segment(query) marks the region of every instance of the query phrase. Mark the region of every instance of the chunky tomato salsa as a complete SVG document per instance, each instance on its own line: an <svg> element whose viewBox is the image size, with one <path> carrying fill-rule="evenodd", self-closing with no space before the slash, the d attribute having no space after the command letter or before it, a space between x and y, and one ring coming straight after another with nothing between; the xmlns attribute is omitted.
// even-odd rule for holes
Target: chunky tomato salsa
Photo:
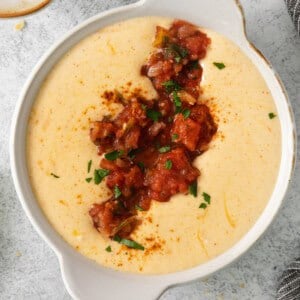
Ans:
<svg viewBox="0 0 300 300"><path fill-rule="evenodd" d="M194 192L197 187L197 180L200 175L199 170L193 166L193 160L204 152L217 130L217 126L208 106L199 102L201 76L203 71L199 61L205 57L207 49L211 40L193 24L176 19L168 30L157 25L154 43L155 50L150 56L146 64L141 67L141 75L149 78L158 94L157 99L147 100L137 94L126 100L121 94L116 97L123 106L122 111L114 118L106 117L99 121L93 122L90 131L90 138L97 147L99 155L103 155L99 169L95 170L95 179L99 183L104 179L107 187L112 192L112 196L104 202L94 204L89 212L95 227L100 233L119 242L123 239L129 245L135 241L127 239L141 221L137 216L137 211L148 210L152 200L163 202L169 201L170 197L178 193Z"/></svg>

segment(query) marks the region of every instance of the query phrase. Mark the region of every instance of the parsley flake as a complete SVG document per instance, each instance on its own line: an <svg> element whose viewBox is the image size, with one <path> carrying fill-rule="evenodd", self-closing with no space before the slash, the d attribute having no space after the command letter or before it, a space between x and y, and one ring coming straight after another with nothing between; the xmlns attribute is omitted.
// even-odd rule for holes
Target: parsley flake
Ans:
<svg viewBox="0 0 300 300"><path fill-rule="evenodd" d="M165 146L160 148L157 150L161 153L166 153L170 151L171 149L171 147L169 146Z"/></svg>
<svg viewBox="0 0 300 300"><path fill-rule="evenodd" d="M189 69L192 70L199 69L200 68L199 63L199 61L197 60L193 61L192 60L188 66Z"/></svg>
<svg viewBox="0 0 300 300"><path fill-rule="evenodd" d="M128 247L129 248L137 249L140 250L144 250L145 248L143 246L136 242L135 241L123 238L121 238L121 237L117 235L113 237L113 240Z"/></svg>
<svg viewBox="0 0 300 300"><path fill-rule="evenodd" d="M120 189L117 185L115 185L114 190L114 195L115 199L119 198L122 194L121 190Z"/></svg>
<svg viewBox="0 0 300 300"><path fill-rule="evenodd" d="M110 173L110 171L105 169L95 169L94 172L94 183L98 185L99 184L100 184L105 177Z"/></svg>
<svg viewBox="0 0 300 300"><path fill-rule="evenodd" d="M217 68L221 70L225 68L226 67L224 63L220 62L213 62L213 63Z"/></svg>
<svg viewBox="0 0 300 300"><path fill-rule="evenodd" d="M179 138L178 134L175 133L174 135L173 133L171 137L172 141L174 141Z"/></svg>
<svg viewBox="0 0 300 300"><path fill-rule="evenodd" d="M89 183L90 182L92 182L90 181L94 178L90 177L88 178L86 178L85 181Z"/></svg>
<svg viewBox="0 0 300 300"><path fill-rule="evenodd" d="M191 112L189 109L185 109L181 112L184 117L184 119L186 119L190 116Z"/></svg>
<svg viewBox="0 0 300 300"><path fill-rule="evenodd" d="M128 153L128 157L131 159L133 159L137 156L135 155L141 151L141 150L137 148L135 149L131 149Z"/></svg>
<svg viewBox="0 0 300 300"><path fill-rule="evenodd" d="M88 174L90 172L92 164L92 160L91 159L88 163L87 170Z"/></svg>
<svg viewBox="0 0 300 300"><path fill-rule="evenodd" d="M107 153L104 155L107 160L111 161L115 160L124 154L124 151L122 150L114 150L114 151Z"/></svg>
<svg viewBox="0 0 300 300"><path fill-rule="evenodd" d="M151 119L155 122L157 122L160 117L161 117L161 113L158 111L152 110L154 109L147 109L146 112L146 116Z"/></svg>
<svg viewBox="0 0 300 300"><path fill-rule="evenodd" d="M174 58L177 63L179 63L181 61L181 57L179 56L177 56Z"/></svg>
<svg viewBox="0 0 300 300"><path fill-rule="evenodd" d="M170 46L173 52L175 52L179 55L177 56L176 57L180 56L179 57L180 59L183 58L187 57L188 53L188 50L187 49L182 47L177 44L171 44Z"/></svg>
<svg viewBox="0 0 300 300"><path fill-rule="evenodd" d="M197 180L195 181L190 185L189 186L189 193L195 197L197 197L197 193L198 195L197 190L198 186L197 185Z"/></svg>
<svg viewBox="0 0 300 300"><path fill-rule="evenodd" d="M176 82L173 80L169 80L161 84L166 88L164 89L168 92L166 93L170 93L174 91L178 91L181 90L181 86Z"/></svg>
<svg viewBox="0 0 300 300"><path fill-rule="evenodd" d="M205 203L201 203L199 207L199 208L204 209L208 208L207 207L207 204Z"/></svg>
<svg viewBox="0 0 300 300"><path fill-rule="evenodd" d="M140 206L137 204L136 203L135 208L136 210L140 211L144 211L144 209Z"/></svg>
<svg viewBox="0 0 300 300"><path fill-rule="evenodd" d="M168 171L169 170L172 168L172 162L169 158L168 161L167 159L165 163L165 167Z"/></svg>
<svg viewBox="0 0 300 300"><path fill-rule="evenodd" d="M272 112L271 111L268 115L270 120L271 119L272 119L276 117L276 116L277 115Z"/></svg>
<svg viewBox="0 0 300 300"><path fill-rule="evenodd" d="M203 191L202 195L204 199L204 201L208 204L210 204L211 200L211 196L208 194L204 192Z"/></svg>
<svg viewBox="0 0 300 300"><path fill-rule="evenodd" d="M55 178L59 178L61 177L53 173L49 174Z"/></svg>
<svg viewBox="0 0 300 300"><path fill-rule="evenodd" d="M180 97L179 97L177 92L175 90L172 94L173 99L175 107L178 108L179 108L183 105L182 104Z"/></svg>
<svg viewBox="0 0 300 300"><path fill-rule="evenodd" d="M111 246L110 245L106 247L105 250L105 251L110 252L112 252Z"/></svg>
<svg viewBox="0 0 300 300"><path fill-rule="evenodd" d="M145 170L145 164L142 162L138 162L137 164L138 166L141 170L143 173Z"/></svg>

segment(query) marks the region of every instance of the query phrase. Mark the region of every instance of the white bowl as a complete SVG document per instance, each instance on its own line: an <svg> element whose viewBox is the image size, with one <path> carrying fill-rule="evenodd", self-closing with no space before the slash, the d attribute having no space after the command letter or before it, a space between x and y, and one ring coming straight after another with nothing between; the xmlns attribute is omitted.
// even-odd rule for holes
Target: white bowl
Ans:
<svg viewBox="0 0 300 300"><path fill-rule="evenodd" d="M18 196L27 215L38 232L48 243L58 256L61 268L62 276L67 289L73 298L78 299L141 299L145 300L157 298L167 287L207 276L227 265L247 251L268 227L278 211L283 199L290 179L295 159L295 132L292 114L286 94L280 81L266 60L246 38L243 13L239 4L234 0L189 0L185 1L163 0L141 0L134 4L110 10L93 17L76 27L46 53L34 69L28 79L18 101L12 123L10 153L12 174ZM237 44L256 66L265 80L275 101L281 125L282 137L282 154L279 173L273 193L265 209L254 225L244 237L230 249L221 255L205 263L190 269L165 275L137 275L120 272L100 266L78 253L68 244L61 237L52 227L42 212L32 192L26 165L26 154L25 148L27 123L30 111L40 86L49 71L68 49L85 37L105 26L128 18L139 17L147 15L167 16L184 19L204 27L209 28L226 36Z"/></svg>

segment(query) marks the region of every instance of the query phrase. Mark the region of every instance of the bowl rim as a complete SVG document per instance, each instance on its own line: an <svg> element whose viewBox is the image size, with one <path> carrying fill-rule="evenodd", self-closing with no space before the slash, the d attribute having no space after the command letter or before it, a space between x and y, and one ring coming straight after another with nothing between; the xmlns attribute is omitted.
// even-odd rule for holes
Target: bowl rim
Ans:
<svg viewBox="0 0 300 300"><path fill-rule="evenodd" d="M265 63L273 74L280 88L288 110L286 117L288 121L289 134L288 156L286 160L287 167L286 176L283 187L273 209L271 207L266 215L265 213L273 195L269 200L264 210L256 222L243 237L230 248L220 255L208 261L208 262L189 269L168 274L148 275L133 274L113 270L113 274L121 273L123 278L138 278L143 280L147 277L158 282L156 279L165 280L165 287L193 280L202 277L208 276L230 264L243 254L258 240L267 229L277 213L282 203L288 187L288 184L292 175L296 159L296 128L291 108L286 91L279 77L268 61L262 54L248 39L246 34L245 17L242 7L239 0L232 0L236 5L242 18L244 37L249 46ZM32 71L27 80L18 99L11 124L10 147L10 161L12 177L18 197L27 216L39 234L55 252L59 259L61 269L64 281L69 293L75 298L77 297L69 286L65 270L65 259L66 253L74 255L73 249L68 249L62 244L66 241L61 242L56 239L42 227L40 222L36 218L36 212L29 205L26 200L29 186L25 186L20 175L20 163L16 150L19 144L17 130L20 125L21 114L24 109L25 101L32 86L35 78L38 73L48 60L51 60L51 55L68 39L90 24L112 13L121 13L125 9L135 9L145 4L148 0L140 0L132 4L118 7L98 14L88 19L76 26L68 32L46 52L38 62ZM206 267L207 271L199 275L199 266ZM278 177L273 192L278 184ZM60 235L52 228L56 235ZM77 255L84 256L76 252ZM281 126L283 121L280 119ZM46 226L51 226L50 223Z"/></svg>

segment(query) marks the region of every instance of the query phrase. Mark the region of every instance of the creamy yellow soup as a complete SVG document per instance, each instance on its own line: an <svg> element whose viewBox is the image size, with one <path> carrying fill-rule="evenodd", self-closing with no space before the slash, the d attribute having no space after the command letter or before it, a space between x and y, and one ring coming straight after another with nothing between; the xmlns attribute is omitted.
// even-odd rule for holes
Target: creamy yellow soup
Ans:
<svg viewBox="0 0 300 300"><path fill-rule="evenodd" d="M198 182L199 190L197 199L190 195L178 194L165 203L153 202L149 211L139 213L144 221L131 237L145 247L144 251L127 248L103 236L94 228L88 212L93 203L105 201L110 194L103 181L99 186L85 181L99 165L100 158L89 136L90 121L100 120L104 115L117 113L121 108L116 104L108 105L102 97L104 91L118 89L122 94L139 88L147 99L157 96L148 78L140 76L140 68L153 49L152 43L157 25L169 27L171 19L156 17L145 17L125 21L105 28L84 39L63 56L49 74L40 89L30 115L27 138L27 159L32 188L43 211L51 224L64 239L80 253L104 266L127 272L154 274L166 273L187 269L210 260L230 248L250 229L262 212L272 192L278 172L281 153L281 132L278 118L269 119L269 112L276 114L276 108L268 87L257 69L236 45L226 38L210 30L204 29L212 41L206 57L201 63L203 67L202 92L200 100L210 106L218 123L218 132L207 151L196 159L195 164L201 172ZM211 203L205 210L198 207L203 201L203 191L211 195ZM220 71L213 62L223 62L226 67ZM91 173L86 172L89 159L92 163ZM104 250L111 245L112 253Z"/></svg>

